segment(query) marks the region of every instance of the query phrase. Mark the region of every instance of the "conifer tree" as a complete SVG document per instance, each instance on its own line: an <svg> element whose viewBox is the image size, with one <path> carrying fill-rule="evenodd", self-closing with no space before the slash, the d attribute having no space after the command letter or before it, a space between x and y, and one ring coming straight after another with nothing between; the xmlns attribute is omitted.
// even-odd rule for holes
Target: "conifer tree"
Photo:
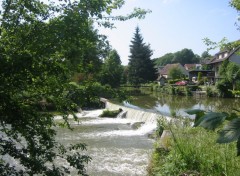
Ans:
<svg viewBox="0 0 240 176"><path fill-rule="evenodd" d="M130 51L131 55L129 57L129 62L128 79L129 83L136 85L138 85L142 83L144 83L155 80L156 78L156 71L155 71L153 62L151 59L152 54L153 54L149 44L148 45L143 42L143 38L141 34L140 35L140 31L139 27L137 27L132 41L131 40Z"/></svg>

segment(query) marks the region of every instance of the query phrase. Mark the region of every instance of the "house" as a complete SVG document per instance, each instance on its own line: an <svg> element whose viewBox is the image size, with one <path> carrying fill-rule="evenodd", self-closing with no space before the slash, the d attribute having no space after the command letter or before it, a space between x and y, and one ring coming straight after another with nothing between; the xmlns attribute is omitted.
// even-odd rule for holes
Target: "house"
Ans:
<svg viewBox="0 0 240 176"><path fill-rule="evenodd" d="M179 63L175 63L177 64L168 64L161 69L159 73L159 77L162 77L169 78L169 71L173 68L179 68L185 76L188 76L188 71Z"/></svg>
<svg viewBox="0 0 240 176"><path fill-rule="evenodd" d="M185 64L184 67L187 71L194 70L201 70L202 68L202 64Z"/></svg>
<svg viewBox="0 0 240 176"><path fill-rule="evenodd" d="M207 82L211 83L212 82L214 81L214 71L210 70L190 70L189 73L189 80L191 80L195 82L195 80L196 82L199 74L200 72L202 76L203 77L207 78Z"/></svg>
<svg viewBox="0 0 240 176"><path fill-rule="evenodd" d="M215 73L215 82L218 79L220 79L219 74L219 69L220 67L223 62L223 61L228 60L235 63L240 64L240 46L238 47L233 49L229 51L230 50L223 50L215 54L215 56L207 63L206 64L210 66Z"/></svg>
<svg viewBox="0 0 240 176"><path fill-rule="evenodd" d="M158 80L158 84L161 86L164 86L167 81L167 79L165 77L161 76L159 78L158 76L157 82Z"/></svg>

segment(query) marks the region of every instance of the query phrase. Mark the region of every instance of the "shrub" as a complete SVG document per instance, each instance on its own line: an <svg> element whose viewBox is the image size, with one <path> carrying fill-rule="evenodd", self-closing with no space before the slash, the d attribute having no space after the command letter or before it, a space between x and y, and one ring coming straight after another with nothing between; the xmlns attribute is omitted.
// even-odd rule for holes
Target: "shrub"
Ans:
<svg viewBox="0 0 240 176"><path fill-rule="evenodd" d="M123 110L121 109L117 110L113 110L113 111L108 110L104 110L102 114L101 113L100 117L107 117L112 118L116 118L118 114Z"/></svg>
<svg viewBox="0 0 240 176"><path fill-rule="evenodd" d="M218 82L217 83L216 87L219 92L220 97L233 97L233 95L231 91L232 90L232 86L231 82L230 82L226 80L222 80Z"/></svg>
<svg viewBox="0 0 240 176"><path fill-rule="evenodd" d="M217 90L212 87L207 87L206 90L207 96L210 97L217 97L218 95L218 94Z"/></svg>
<svg viewBox="0 0 240 176"><path fill-rule="evenodd" d="M215 140L217 136L217 132L210 132L198 127L199 128L185 127L185 128L177 126L178 127L170 126L171 131L173 135L171 144L170 151L167 151L162 148L158 148L156 144L150 163L148 170L149 175L169 176L176 175L191 175L195 176L199 175L238 175L240 171L240 158L236 156L235 149L235 145L234 143L222 145L216 143Z"/></svg>

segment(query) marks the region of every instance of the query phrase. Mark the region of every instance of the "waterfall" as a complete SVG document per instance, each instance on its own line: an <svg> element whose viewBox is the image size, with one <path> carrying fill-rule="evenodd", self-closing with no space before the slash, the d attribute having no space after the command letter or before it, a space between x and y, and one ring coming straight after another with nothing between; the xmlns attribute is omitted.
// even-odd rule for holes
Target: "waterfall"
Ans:
<svg viewBox="0 0 240 176"><path fill-rule="evenodd" d="M163 116L160 114L152 112L148 112L141 109L131 108L119 105L114 104L110 102L106 102L106 109L113 110L122 109L122 112L116 117L119 118L123 118L128 120L132 123L130 124L133 125L140 122L144 122L143 123L139 129L133 132L135 133L132 134L136 134L141 135L150 133L153 131L157 128L157 120L161 118L165 119L166 121L170 121L171 119L170 117L164 116Z"/></svg>
<svg viewBox="0 0 240 176"><path fill-rule="evenodd" d="M171 119L170 117L164 116L164 117L160 114L152 112L148 112L141 109L134 109L127 107L111 103L112 102L106 102L106 109L112 110L116 110L121 108L123 110L118 116L118 118L124 118L128 119L132 121L139 122L143 122L147 124L155 124L157 123L157 119L161 117L167 120L168 121L172 120Z"/></svg>

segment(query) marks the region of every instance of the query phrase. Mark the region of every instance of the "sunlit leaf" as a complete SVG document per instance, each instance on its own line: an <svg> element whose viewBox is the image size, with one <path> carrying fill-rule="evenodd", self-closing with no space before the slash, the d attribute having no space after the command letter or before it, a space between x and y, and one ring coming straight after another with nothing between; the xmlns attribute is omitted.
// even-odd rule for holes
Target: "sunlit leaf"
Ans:
<svg viewBox="0 0 240 176"><path fill-rule="evenodd" d="M239 139L240 135L240 118L236 118L238 119L235 119L229 122L229 124L225 126L223 130L221 130L220 134L219 132L219 137L217 141L219 143L227 143L232 142L238 139Z"/></svg>

